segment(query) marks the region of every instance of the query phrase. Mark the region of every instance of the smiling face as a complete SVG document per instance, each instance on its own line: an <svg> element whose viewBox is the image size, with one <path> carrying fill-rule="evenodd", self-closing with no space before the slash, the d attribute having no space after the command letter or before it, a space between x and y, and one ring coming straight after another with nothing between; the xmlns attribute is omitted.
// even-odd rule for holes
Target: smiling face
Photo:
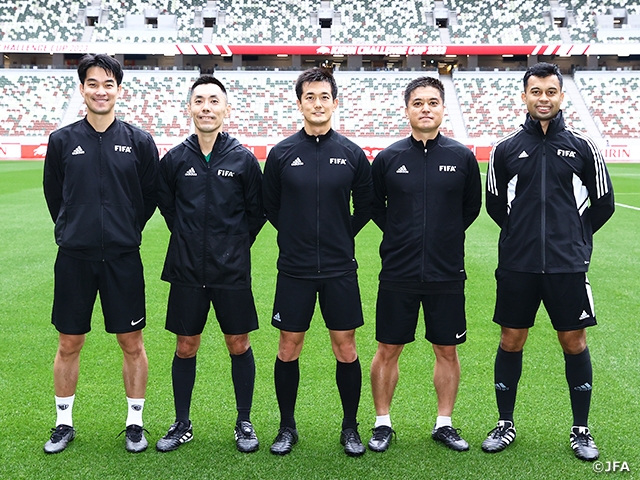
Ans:
<svg viewBox="0 0 640 480"><path fill-rule="evenodd" d="M558 114L564 98L564 94L561 89L560 81L556 75L550 75L545 77L540 77L532 76L528 79L525 92L522 95L522 99L525 104L530 115L535 120L539 120L545 129L548 122Z"/></svg>
<svg viewBox="0 0 640 480"><path fill-rule="evenodd" d="M188 107L189 113L193 120L195 129L199 133L216 133L221 131L225 118L229 115L230 111L226 96L219 86L213 83L200 84L193 89Z"/></svg>
<svg viewBox="0 0 640 480"><path fill-rule="evenodd" d="M120 94L122 89L121 85L118 85L115 77L109 72L100 67L92 67L87 70L87 74L84 83L80 84L80 91L88 110L88 115L101 116L109 116L114 115L114 109L116 101Z"/></svg>
<svg viewBox="0 0 640 480"><path fill-rule="evenodd" d="M444 114L444 104L440 95L440 91L434 87L426 86L428 87L417 87L412 91L405 110L406 116L408 117L412 130L413 137L419 140L433 139L438 135L439 128L442 123Z"/></svg>
<svg viewBox="0 0 640 480"><path fill-rule="evenodd" d="M331 118L338 105L338 100L333 98L331 91L331 86L329 82L321 81L315 81L313 82L307 82L302 85L302 94L297 103L299 109L302 113L304 118L305 129L307 133L316 135L327 133L331 127Z"/></svg>

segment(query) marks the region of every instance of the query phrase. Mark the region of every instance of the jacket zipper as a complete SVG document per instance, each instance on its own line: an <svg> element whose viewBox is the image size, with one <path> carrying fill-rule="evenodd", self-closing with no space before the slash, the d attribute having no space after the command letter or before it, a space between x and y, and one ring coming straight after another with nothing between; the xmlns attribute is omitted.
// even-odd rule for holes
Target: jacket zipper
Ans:
<svg viewBox="0 0 640 480"><path fill-rule="evenodd" d="M203 283L202 288L206 288L206 273L207 257L207 230L208 232L207 223L207 215L209 203L209 191L208 187L209 183L209 176L211 171L210 166L212 160L213 154L213 149L208 163L201 152L206 164L207 172L206 170L205 193L205 207L203 210L203 236L202 234L203 242L203 248L202 277Z"/></svg>
<svg viewBox="0 0 640 480"><path fill-rule="evenodd" d="M543 137L543 147L541 171L541 259L542 263L541 265L542 273L545 273L546 265L546 162L546 137Z"/></svg>
<svg viewBox="0 0 640 480"><path fill-rule="evenodd" d="M317 261L317 272L321 274L320 255L320 158L319 137L316 137L316 198L316 239Z"/></svg>
<svg viewBox="0 0 640 480"><path fill-rule="evenodd" d="M426 236L427 224L427 155L428 151L427 148L424 148L423 176L423 210L422 233L422 241L421 264L421 279L425 282L425 274L426 276L425 267Z"/></svg>
<svg viewBox="0 0 640 480"><path fill-rule="evenodd" d="M102 261L105 262L104 253L105 248L104 243L104 178L103 151L102 135L99 135L99 153L100 175L100 197L101 207L100 211L101 231L101 245Z"/></svg>

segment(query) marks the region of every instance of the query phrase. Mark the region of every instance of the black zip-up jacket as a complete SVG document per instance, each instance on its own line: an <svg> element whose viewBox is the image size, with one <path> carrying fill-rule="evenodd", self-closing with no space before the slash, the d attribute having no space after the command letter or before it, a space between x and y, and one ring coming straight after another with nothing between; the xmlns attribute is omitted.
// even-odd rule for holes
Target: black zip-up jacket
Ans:
<svg viewBox="0 0 640 480"><path fill-rule="evenodd" d="M264 170L264 202L267 218L278 231L279 256L277 266L280 271L293 276L312 277L328 277L335 276L357 269L354 251L354 237L371 218L371 205L373 194L370 163L361 148L334 130L320 136L310 136L303 129L274 146L269 153ZM353 204L353 216L350 207L350 199Z"/></svg>
<svg viewBox="0 0 640 480"><path fill-rule="evenodd" d="M384 233L380 249L382 267L379 277L381 281L404 282L430 282L455 281L467 279L464 267L464 249L465 231L478 216L481 206L482 189L478 164L470 149L454 140L439 134L436 138L425 143L410 137L398 141L382 151L376 157L372 166L374 189L373 220Z"/></svg>
<svg viewBox="0 0 640 480"><path fill-rule="evenodd" d="M95 131L86 118L53 132L50 136L44 166L44 193L51 216L55 224L55 237L61 251L73 257L94 261L109 260L138 249L141 242L141 232L156 208L156 179L158 160L158 150L150 134L117 119L102 133Z"/></svg>
<svg viewBox="0 0 640 480"><path fill-rule="evenodd" d="M200 149L197 135L193 134L180 144L170 150L161 160L158 187L159 208L171 233L169 245L161 278L167 282L188 286L228 288L248 288L251 284L250 248L258 233L266 221L262 205L262 173L256 157L236 139L221 131L216 140L208 163Z"/></svg>
<svg viewBox="0 0 640 480"><path fill-rule="evenodd" d="M533 120L528 114L524 124L498 142L491 154L487 177L486 207L490 216L501 228L499 243L499 267L508 270L533 273L576 273L588 271L592 251L592 234L604 225L614 212L614 197L612 185L602 156L596 144L585 135L566 127L561 111L549 123L546 135L542 131L539 121Z"/></svg>

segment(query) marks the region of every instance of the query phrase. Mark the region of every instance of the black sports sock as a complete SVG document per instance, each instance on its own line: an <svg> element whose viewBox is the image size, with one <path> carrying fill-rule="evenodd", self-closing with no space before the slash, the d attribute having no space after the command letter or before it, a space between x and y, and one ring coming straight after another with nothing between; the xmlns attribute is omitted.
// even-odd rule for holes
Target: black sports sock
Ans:
<svg viewBox="0 0 640 480"><path fill-rule="evenodd" d="M515 352L508 352L499 347L496 356L494 371L494 378L497 404L499 412L499 419L513 422L513 417L518 383L522 372L522 367L523 351Z"/></svg>
<svg viewBox="0 0 640 480"><path fill-rule="evenodd" d="M343 411L344 415L342 425L342 429L352 428L357 429L357 414L361 393L362 377L361 366L358 357L353 363L343 363L337 360L336 371L336 381L342 403Z"/></svg>
<svg viewBox="0 0 640 480"><path fill-rule="evenodd" d="M280 414L281 418L280 423L280 427L296 428L296 423L294 417L295 406L297 398L298 389L300 374L298 359L290 362L284 362L277 357L274 368L274 376L276 395L279 406Z"/></svg>
<svg viewBox="0 0 640 480"><path fill-rule="evenodd" d="M575 355L564 353L565 363L565 372L570 391L570 398L573 415L573 426L587 426L592 390L592 365L588 348L579 354Z"/></svg>
<svg viewBox="0 0 640 480"><path fill-rule="evenodd" d="M250 346L247 351L240 355L230 355L231 361L231 371L236 400L237 416L237 421L249 421L255 382L255 363L252 349Z"/></svg>
<svg viewBox="0 0 640 480"><path fill-rule="evenodd" d="M176 421L182 421L188 424L189 420L190 406L193 388L195 383L196 371L196 356L189 358L180 358L175 354L172 365L172 379L175 409L176 413Z"/></svg>

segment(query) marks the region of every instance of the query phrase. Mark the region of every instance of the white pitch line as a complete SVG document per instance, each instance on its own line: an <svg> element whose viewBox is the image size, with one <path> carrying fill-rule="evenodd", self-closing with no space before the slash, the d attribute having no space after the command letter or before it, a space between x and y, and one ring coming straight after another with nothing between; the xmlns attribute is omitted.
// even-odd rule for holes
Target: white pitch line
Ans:
<svg viewBox="0 0 640 480"><path fill-rule="evenodd" d="M640 208L638 207L628 205L616 202L615 205L621 207L630 209L640 211Z"/></svg>

